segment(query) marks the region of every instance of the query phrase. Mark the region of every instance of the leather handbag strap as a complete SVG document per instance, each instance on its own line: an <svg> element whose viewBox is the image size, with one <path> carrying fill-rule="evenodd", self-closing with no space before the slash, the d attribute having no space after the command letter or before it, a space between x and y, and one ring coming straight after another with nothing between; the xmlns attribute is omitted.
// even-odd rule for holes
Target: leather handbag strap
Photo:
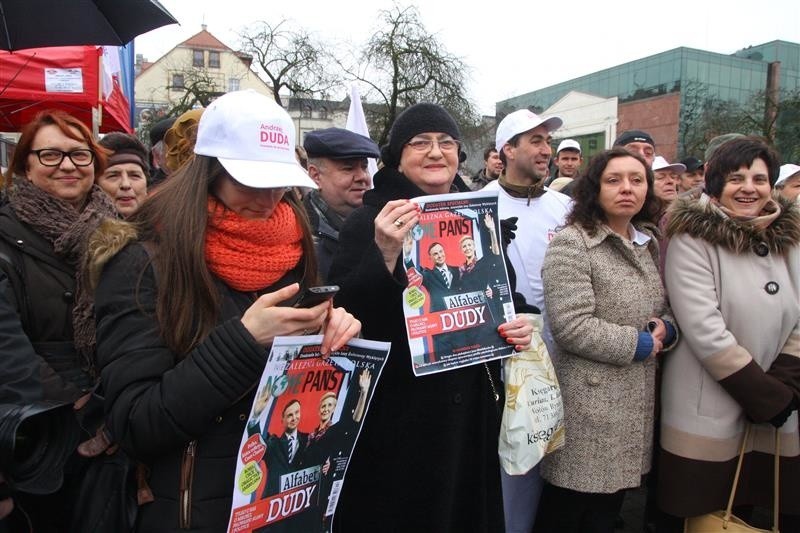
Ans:
<svg viewBox="0 0 800 533"><path fill-rule="evenodd" d="M772 530L773 533L779 533L778 527L779 509L779 479L780 447L779 430L775 427L774 479L773 525ZM723 520L726 525L729 522L732 515L733 504L737 488L746 447L747 441L750 433L751 425L746 423L746 425L734 478L733 484Z"/></svg>

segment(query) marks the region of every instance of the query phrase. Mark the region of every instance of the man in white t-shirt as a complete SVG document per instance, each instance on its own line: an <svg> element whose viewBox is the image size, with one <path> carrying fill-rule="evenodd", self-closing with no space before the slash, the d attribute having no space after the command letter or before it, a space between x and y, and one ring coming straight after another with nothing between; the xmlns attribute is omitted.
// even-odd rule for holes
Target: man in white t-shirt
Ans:
<svg viewBox="0 0 800 533"><path fill-rule="evenodd" d="M552 155L551 133L561 127L563 121L557 117L543 118L527 110L520 110L509 114L499 123L496 134L496 147L506 169L499 179L488 184L484 190L498 190L499 214L500 219L518 217L516 236L508 246L507 253L516 274L517 283L516 290L524 296L528 304L534 305L544 312L544 301L541 276L541 268L547 246L571 208L571 199L562 193L548 189L543 185L549 173L549 163ZM528 532L532 531L543 483L537 466L524 475L513 476L501 471L506 529L508 533ZM552 343L546 329L543 336L548 344Z"/></svg>

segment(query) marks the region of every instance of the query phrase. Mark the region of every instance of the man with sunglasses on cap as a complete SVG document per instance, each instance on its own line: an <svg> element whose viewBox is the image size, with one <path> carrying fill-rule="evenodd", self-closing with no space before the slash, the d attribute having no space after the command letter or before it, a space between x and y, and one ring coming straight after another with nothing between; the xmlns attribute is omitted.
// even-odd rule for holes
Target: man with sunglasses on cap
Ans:
<svg viewBox="0 0 800 533"><path fill-rule="evenodd" d="M628 130L620 134L614 143L614 146L620 146L632 153L637 154L644 158L648 165L652 167L655 157L655 143L652 137L649 133L639 130Z"/></svg>
<svg viewBox="0 0 800 533"><path fill-rule="evenodd" d="M559 226L563 225L566 216L571 207L571 199L567 196L544 186L549 170L549 165L552 153L550 133L561 127L563 121L557 117L543 118L524 108L509 114L499 124L496 133L496 148L506 168L499 179L488 184L483 190L498 190L499 215L504 219L517 217L517 227L522 228L507 247L507 254L515 273L517 281L516 290L524 296L527 303L543 311L544 303L541 275L541 269L547 245ZM506 533L530 532L533 527L543 483L537 466L524 475L510 475L501 470ZM545 340L549 342L549 333L544 331Z"/></svg>
<svg viewBox="0 0 800 533"><path fill-rule="evenodd" d="M345 129L332 127L311 132L306 135L303 146L308 155L308 174L320 189L305 194L304 203L312 227L319 268L320 278L327 280L328 272L339 243L339 231L347 216L363 204L363 194L372 187L372 180L367 167L367 158L380 158L380 149L371 139Z"/></svg>
<svg viewBox="0 0 800 533"><path fill-rule="evenodd" d="M684 165L685 169L681 174L678 183L678 194L686 193L694 189L701 188L704 186L704 165L702 161L695 157L687 157L680 161L680 164Z"/></svg>

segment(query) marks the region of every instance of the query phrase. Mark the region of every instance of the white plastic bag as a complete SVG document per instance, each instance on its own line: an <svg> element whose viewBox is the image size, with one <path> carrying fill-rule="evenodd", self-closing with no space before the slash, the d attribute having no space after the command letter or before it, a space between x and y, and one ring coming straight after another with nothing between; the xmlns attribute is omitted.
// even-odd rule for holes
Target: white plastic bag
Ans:
<svg viewBox="0 0 800 533"><path fill-rule="evenodd" d="M501 464L505 472L511 475L525 474L547 454L563 446L564 442L563 409L561 394L553 364L541 335L543 327L541 315L521 314L535 326L531 344L528 350L505 359L503 365L506 397L499 438L499 455Z"/></svg>

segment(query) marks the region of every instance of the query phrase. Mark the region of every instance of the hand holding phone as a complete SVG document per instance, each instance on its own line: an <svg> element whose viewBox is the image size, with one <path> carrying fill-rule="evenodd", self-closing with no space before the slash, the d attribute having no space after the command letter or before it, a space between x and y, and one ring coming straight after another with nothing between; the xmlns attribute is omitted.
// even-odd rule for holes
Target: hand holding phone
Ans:
<svg viewBox="0 0 800 533"><path fill-rule="evenodd" d="M307 308L314 307L322 303L331 299L339 291L339 286L335 285L328 285L326 286L320 286L310 287L305 290L294 305L297 308Z"/></svg>

